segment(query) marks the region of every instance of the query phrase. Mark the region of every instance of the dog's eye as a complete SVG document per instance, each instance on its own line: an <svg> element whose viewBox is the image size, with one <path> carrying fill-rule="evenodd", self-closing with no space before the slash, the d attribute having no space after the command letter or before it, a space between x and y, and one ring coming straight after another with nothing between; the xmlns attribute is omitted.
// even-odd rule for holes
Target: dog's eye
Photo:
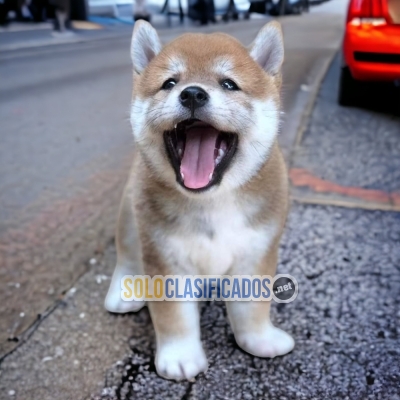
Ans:
<svg viewBox="0 0 400 400"><path fill-rule="evenodd" d="M235 82L230 79L226 79L221 82L221 85L224 89L232 91L239 90L239 88Z"/></svg>
<svg viewBox="0 0 400 400"><path fill-rule="evenodd" d="M176 85L177 81L171 78L167 80L163 83L162 88L164 90L169 90L173 88Z"/></svg>

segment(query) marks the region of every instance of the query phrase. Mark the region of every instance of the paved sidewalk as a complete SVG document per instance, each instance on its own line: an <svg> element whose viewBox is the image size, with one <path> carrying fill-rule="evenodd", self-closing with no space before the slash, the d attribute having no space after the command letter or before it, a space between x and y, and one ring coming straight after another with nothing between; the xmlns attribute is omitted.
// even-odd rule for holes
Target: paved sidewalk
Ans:
<svg viewBox="0 0 400 400"><path fill-rule="evenodd" d="M199 376L195 383L172 383L159 378L154 371L154 343L153 332L147 310L133 316L134 326L130 340L130 351L106 373L104 389L92 398L97 400L134 399L227 399L305 399L400 400L400 371L398 360L400 355L398 319L400 315L397 305L400 300L400 280L399 276L400 254L397 250L400 237L400 214L302 205L295 204L292 209L280 253L279 272L292 274L299 281L299 294L294 303L273 305L272 319L274 323L294 335L297 345L291 354L271 360L256 358L245 353L237 347L227 320L225 305L215 302L204 306L202 312L202 338L210 363L208 372Z"/></svg>
<svg viewBox="0 0 400 400"><path fill-rule="evenodd" d="M400 372L398 361L400 355L398 318L400 297L399 264L400 214L294 204L281 247L279 272L292 274L299 281L299 296L292 304L273 304L272 320L292 334L297 342L292 354L272 360L261 359L250 356L237 347L227 320L225 306L216 302L203 305L201 321L203 342L210 362L208 373L199 376L195 383L173 383L156 376L154 365L154 332L147 309L128 315L110 315L101 308L115 261L115 248L110 244L105 253L59 304L57 308L40 326L29 341L8 357L1 366L0 399L12 398L24 400L69 399L115 400L124 399L313 399L400 400L399 380ZM20 369L20 365L30 365L30 373ZM12 391L16 392L15 396L6 397Z"/></svg>
<svg viewBox="0 0 400 400"><path fill-rule="evenodd" d="M52 24L42 24L35 26L30 25L25 29L13 30L11 25L10 29L3 28L0 32L0 52L21 50L24 49L33 49L48 46L62 46L68 44L80 43L121 37L128 35L129 36L132 30L132 25L120 23L121 24L108 26L107 25L101 26L97 24L93 24L87 23L88 29L79 29L72 32L70 36L62 37L52 35Z"/></svg>

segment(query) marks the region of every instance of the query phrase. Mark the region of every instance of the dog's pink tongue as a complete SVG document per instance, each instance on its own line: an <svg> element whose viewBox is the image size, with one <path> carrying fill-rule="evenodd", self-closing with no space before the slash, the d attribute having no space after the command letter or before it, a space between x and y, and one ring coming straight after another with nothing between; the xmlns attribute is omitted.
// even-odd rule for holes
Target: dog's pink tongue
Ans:
<svg viewBox="0 0 400 400"><path fill-rule="evenodd" d="M210 174L214 173L215 161L214 152L219 132L211 127L200 127L190 129L187 133L184 153L181 164L181 172L183 175L184 184L187 188L198 189L206 186L210 180Z"/></svg>

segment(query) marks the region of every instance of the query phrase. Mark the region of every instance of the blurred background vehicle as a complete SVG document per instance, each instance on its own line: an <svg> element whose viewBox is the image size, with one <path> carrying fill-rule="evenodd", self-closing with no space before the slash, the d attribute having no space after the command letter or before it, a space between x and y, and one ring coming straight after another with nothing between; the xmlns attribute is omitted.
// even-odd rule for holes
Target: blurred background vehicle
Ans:
<svg viewBox="0 0 400 400"><path fill-rule="evenodd" d="M368 90L368 82L395 82L398 86L400 82L400 0L351 0L349 4L342 51L343 57L343 64L341 72L339 87L339 104L346 106L355 104L360 97L371 95Z"/></svg>
<svg viewBox="0 0 400 400"><path fill-rule="evenodd" d="M308 11L310 0L256 0L252 1L246 0L214 0L215 15L220 17L227 22L230 19L236 20L241 16L247 19L250 12L277 16L288 14L299 14L304 11ZM89 9L91 15L110 15L119 18L132 17L132 0L89 0ZM166 9L175 14L179 14L179 5L180 3L185 15L196 18L192 11L193 7L197 1L189 0L166 0L148 0L147 3L147 9L152 14L159 14ZM133 2L133 11L135 8L135 2Z"/></svg>

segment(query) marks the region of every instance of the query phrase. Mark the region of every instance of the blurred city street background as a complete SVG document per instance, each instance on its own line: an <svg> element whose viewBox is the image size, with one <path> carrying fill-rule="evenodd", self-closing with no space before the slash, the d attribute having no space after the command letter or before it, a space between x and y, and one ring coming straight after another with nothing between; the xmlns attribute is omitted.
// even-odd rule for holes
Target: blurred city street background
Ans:
<svg viewBox="0 0 400 400"><path fill-rule="evenodd" d="M129 123L129 106L132 87L129 49L132 24L125 19L99 19L79 24L73 36L64 39L52 38L49 24L12 26L0 30L0 112L1 126L0 167L0 399L260 399L400 399L400 324L400 213L400 102L396 88L387 88L361 107L340 107L337 103L341 45L347 0L333 0L312 6L308 13L280 17L285 40L282 129L279 138L288 166L291 184L292 207L280 254L279 272L292 274L299 281L299 296L293 304L273 304L272 321L292 334L297 344L292 354L273 360L257 359L237 348L222 303L202 304L202 339L211 365L195 382L169 383L156 375L154 365L154 334L147 308L136 314L110 315L102 307L115 262L114 231L121 192L130 167L133 143ZM152 21L164 43L187 31L204 32L224 31L248 45L270 17L250 14L250 19L199 26L172 18L170 27L165 16L155 14Z"/></svg>

